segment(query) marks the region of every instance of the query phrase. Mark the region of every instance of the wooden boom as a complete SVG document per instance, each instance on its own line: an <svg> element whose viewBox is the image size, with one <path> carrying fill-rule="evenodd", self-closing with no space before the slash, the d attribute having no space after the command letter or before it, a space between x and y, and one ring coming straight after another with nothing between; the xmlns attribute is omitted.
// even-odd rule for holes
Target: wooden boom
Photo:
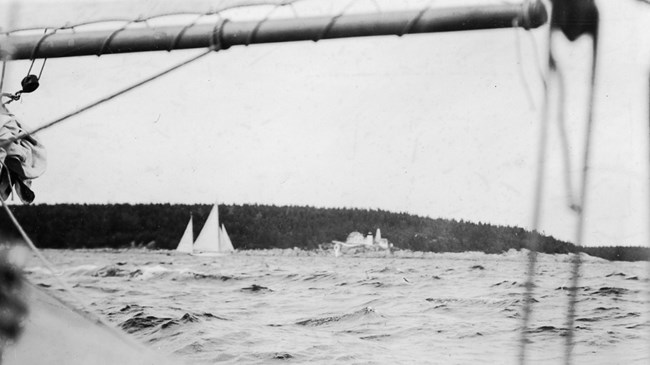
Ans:
<svg viewBox="0 0 650 365"><path fill-rule="evenodd" d="M528 29L536 28L546 23L548 16L541 0L522 4L504 4L450 8L431 8L426 10L287 19L270 19L261 21L226 21L219 24L197 24L189 26L172 26L95 31L60 32L46 35L33 35L5 34L0 36L0 51L15 59L49 58L151 51L169 51L177 49L204 48L213 46L217 40L221 49L232 46L253 44L341 38L439 32L503 28L518 26Z"/></svg>

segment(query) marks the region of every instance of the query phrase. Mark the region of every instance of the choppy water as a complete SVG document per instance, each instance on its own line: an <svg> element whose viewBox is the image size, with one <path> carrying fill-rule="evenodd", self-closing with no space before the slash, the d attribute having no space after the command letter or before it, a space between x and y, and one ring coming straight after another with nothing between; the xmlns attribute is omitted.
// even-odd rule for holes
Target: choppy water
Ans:
<svg viewBox="0 0 650 365"><path fill-rule="evenodd" d="M163 353L174 353L189 363L267 364L272 363L311 364L465 364L472 363L499 364L516 363L519 346L522 296L527 254L520 251L496 256L479 253L411 255L407 257L381 257L377 258L301 256L304 252L280 251L245 252L226 257L195 257L163 251L64 251L46 250L45 254L62 272L61 277L74 286L88 307ZM574 362L580 364L647 364L650 359L650 339L648 269L645 263L610 262L588 257L583 265L579 296ZM540 255L529 351L530 363L561 363L564 350L565 320L569 280L569 255ZM31 259L27 268L31 281L60 294L58 285L37 260Z"/></svg>

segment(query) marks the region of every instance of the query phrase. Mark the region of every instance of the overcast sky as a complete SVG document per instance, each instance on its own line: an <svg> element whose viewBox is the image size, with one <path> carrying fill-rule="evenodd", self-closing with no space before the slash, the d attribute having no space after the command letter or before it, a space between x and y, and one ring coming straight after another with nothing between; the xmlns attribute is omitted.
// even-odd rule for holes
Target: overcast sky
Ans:
<svg viewBox="0 0 650 365"><path fill-rule="evenodd" d="M48 172L33 183L37 203L145 203L156 202L300 205L381 209L437 217L531 227L542 88L537 65L545 62L547 26L534 31L540 57L536 58L529 34L511 29L390 37L236 47L214 54L176 72L39 134L49 151ZM601 0L603 23L598 79L592 180L587 211L586 245L647 245L649 220L648 73L650 66L650 7L637 1ZM34 127L195 54L197 50L47 60L39 90L9 107L23 123ZM569 78L569 126L574 183L578 181L583 138L589 47L583 40L573 47L557 48ZM551 125L547 193L543 208L543 232L573 241L575 220L568 208L556 124ZM16 89L30 65L26 61L15 61L5 84ZM517 31L523 57L517 55ZM532 102L527 98L526 83L532 92Z"/></svg>

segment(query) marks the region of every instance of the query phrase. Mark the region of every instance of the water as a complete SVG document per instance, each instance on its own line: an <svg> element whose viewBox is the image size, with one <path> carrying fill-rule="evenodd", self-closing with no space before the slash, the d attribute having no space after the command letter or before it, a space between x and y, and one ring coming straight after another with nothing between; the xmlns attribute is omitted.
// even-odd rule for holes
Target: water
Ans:
<svg viewBox="0 0 650 365"><path fill-rule="evenodd" d="M87 308L103 316L161 353L172 353L189 363L262 364L287 362L293 364L421 364L516 363L520 337L522 297L526 266L526 253L513 251L502 255L487 255L480 253L444 254L401 253L406 257L341 257L311 256L303 251L277 250L239 253L225 257L194 257L166 251L46 250L45 254L62 272L60 276L74 286ZM611 262L586 256L580 283L574 364L647 364L650 358L648 308L648 271L645 263ZM530 363L561 363L564 351L565 321L571 257L564 255L539 255L529 350ZM27 264L30 281L62 295L58 284L35 258Z"/></svg>

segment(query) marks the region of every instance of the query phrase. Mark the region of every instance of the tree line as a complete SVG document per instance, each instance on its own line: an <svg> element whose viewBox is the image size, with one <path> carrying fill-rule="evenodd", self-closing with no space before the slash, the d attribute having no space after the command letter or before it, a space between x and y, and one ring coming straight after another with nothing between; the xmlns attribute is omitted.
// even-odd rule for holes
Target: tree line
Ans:
<svg viewBox="0 0 650 365"><path fill-rule="evenodd" d="M241 205L219 205L220 222L225 225L236 249L297 248L311 250L334 240L345 240L349 232L374 233L379 227L383 235L398 249L406 249L414 251L447 252L481 251L488 253L500 253L512 249L530 248L532 233L522 228L439 218L435 219L403 213L374 210L245 204ZM94 248L151 247L174 250L192 214L193 230L196 238L211 209L212 205L152 204L52 204L12 206L14 214L37 245L44 248ZM552 254L581 251L610 260L647 260L650 249L643 247L579 247L551 236L536 234L536 251ZM1 216L0 229L9 230L11 223L5 214Z"/></svg>

